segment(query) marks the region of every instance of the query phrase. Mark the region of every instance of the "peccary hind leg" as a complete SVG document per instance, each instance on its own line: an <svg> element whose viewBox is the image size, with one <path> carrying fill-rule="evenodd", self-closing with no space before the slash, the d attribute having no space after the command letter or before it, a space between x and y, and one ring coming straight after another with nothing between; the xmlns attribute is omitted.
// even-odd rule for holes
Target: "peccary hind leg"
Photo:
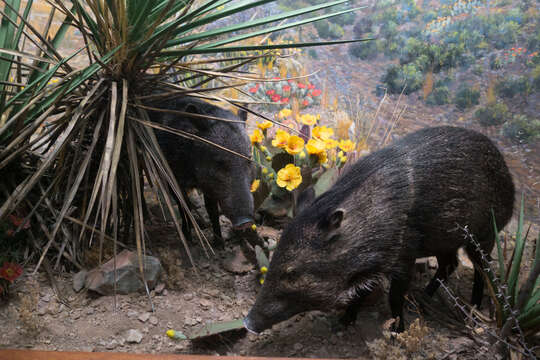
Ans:
<svg viewBox="0 0 540 360"><path fill-rule="evenodd" d="M468 244L466 247L466 251L468 256L473 263L475 268L474 273L474 281L471 299L471 304L476 306L479 310L481 308L484 286L484 279L482 274L479 269L483 264L482 256L473 244ZM488 241L486 242L480 241L480 247L484 253L485 259L487 262L491 261L490 253L494 245L493 241ZM488 238L494 239L494 235Z"/></svg>
<svg viewBox="0 0 540 360"><path fill-rule="evenodd" d="M439 288L440 284L439 280L446 281L450 275L454 272L458 264L457 258L455 253L451 254L438 255L437 258L438 268L436 273L429 283L425 289L426 295L432 296L438 288Z"/></svg>

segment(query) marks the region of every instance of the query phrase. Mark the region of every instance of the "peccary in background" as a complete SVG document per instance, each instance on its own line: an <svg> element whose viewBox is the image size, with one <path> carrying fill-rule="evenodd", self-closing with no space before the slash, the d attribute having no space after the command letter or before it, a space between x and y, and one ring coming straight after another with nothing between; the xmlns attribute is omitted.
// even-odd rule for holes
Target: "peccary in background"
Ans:
<svg viewBox="0 0 540 360"><path fill-rule="evenodd" d="M240 228L253 223L254 204L250 188L254 172L250 161L212 145L196 140L192 140L164 131L156 131L157 140L182 189L198 188L204 196L204 201L216 239L222 244L221 230L219 220L219 208L231 221L234 228ZM152 120L167 126L188 132L208 140L223 147L250 158L251 154L250 142L245 129L247 115L246 111L240 111L238 116L227 110L193 97L184 97L152 103L152 107L195 114L191 117L173 113L150 111L149 115ZM197 114L232 120L226 121L196 117Z"/></svg>
<svg viewBox="0 0 540 360"><path fill-rule="evenodd" d="M462 227L467 226L485 252L489 254L494 244L494 235L491 210L493 210L498 228L502 229L512 216L514 197L514 186L503 157L493 143L482 134L465 129L445 126L424 129L404 137L395 143L356 162L339 178L334 186L307 206L285 229L274 254L263 286L244 323L247 329L257 333L300 312L315 310L346 309L345 320L354 321L361 300L383 276L390 279L389 297L392 317L399 317L398 331L404 330L403 311L404 295L408 288L416 257L437 256L438 270L425 290L432 295L438 287L437 279L445 280L457 265L457 249L463 245L475 264L481 260L473 245L465 240ZM475 271L472 304L480 305L483 293L483 280L480 272Z"/></svg>

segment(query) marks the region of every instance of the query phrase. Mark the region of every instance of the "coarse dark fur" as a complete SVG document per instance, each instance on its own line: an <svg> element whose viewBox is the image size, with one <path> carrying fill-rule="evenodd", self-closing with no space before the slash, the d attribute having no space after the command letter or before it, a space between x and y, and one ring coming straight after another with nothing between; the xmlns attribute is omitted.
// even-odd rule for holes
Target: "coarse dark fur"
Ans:
<svg viewBox="0 0 540 360"><path fill-rule="evenodd" d="M431 295L438 287L438 279L444 280L457 266L457 249L464 246L470 258L477 264L480 260L472 245L466 241L461 227L467 226L485 252L490 253L494 244L494 236L491 211L493 210L498 228L502 229L512 216L514 200L514 184L503 157L493 143L482 134L461 128L444 126L427 128L408 135L393 144L358 161L343 174L332 188L309 204L285 229L273 256L265 282L245 322L247 329L259 332L300 312L311 310L347 309L346 315L349 320L354 320L362 297L384 276L391 280L389 299L393 316L401 318L397 330L404 330L402 307L416 257L437 256L439 269L425 290ZM483 291L483 278L476 270L472 298L473 304L480 305Z"/></svg>
<svg viewBox="0 0 540 360"><path fill-rule="evenodd" d="M215 236L221 240L221 231L219 221L219 208L232 222L237 227L252 220L254 211L253 198L249 188L253 177L253 168L250 161L198 140L190 140L172 133L157 130L156 134L158 142L181 187L186 188L197 188L202 191ZM184 97L152 103L155 108L168 109L232 120L231 122L194 117L189 117L172 113L152 111L148 113L153 121L194 134L249 158L251 154L250 142L244 125L248 114L241 110L238 116L227 110L193 97Z"/></svg>

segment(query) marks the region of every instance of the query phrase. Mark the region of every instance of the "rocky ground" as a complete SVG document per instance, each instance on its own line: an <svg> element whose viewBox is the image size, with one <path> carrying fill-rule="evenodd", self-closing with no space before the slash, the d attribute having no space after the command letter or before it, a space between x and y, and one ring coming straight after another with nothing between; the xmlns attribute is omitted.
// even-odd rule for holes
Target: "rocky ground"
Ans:
<svg viewBox="0 0 540 360"><path fill-rule="evenodd" d="M481 336L484 331L474 324L461 325L443 320L453 311L446 293L440 289L438 295L429 302L436 310L423 311L421 289L433 274L435 261L425 261L418 265L417 277L410 295L406 317L409 324L416 322L404 337L392 338L386 330L390 314L385 295L380 291L368 300L355 325L345 329L335 329L336 315L316 312L299 315L259 335L243 334L239 336L214 338L205 344L171 340L164 333L170 328L188 334L205 323L243 318L256 298L259 286L257 271L252 267L236 263L231 266L231 257L237 255L238 249L230 245L214 257L206 258L196 245L192 246L199 269L198 274L190 267L180 251L172 226L157 226L151 229L152 239L148 252L161 258L164 270L158 285L148 297L145 293L111 296L102 296L88 292L75 293L72 288L72 274L55 275L55 286L51 286L48 277L43 273L33 276L29 272L14 284L12 299L0 306L0 322L4 326L0 338L0 348L22 348L52 350L103 351L232 355L355 358L389 358L394 359L419 358L477 358L484 350L486 358L491 358ZM450 282L455 293L468 298L470 293L472 270L466 258L462 257L462 263ZM278 232L270 228L260 227L267 236L279 236Z"/></svg>

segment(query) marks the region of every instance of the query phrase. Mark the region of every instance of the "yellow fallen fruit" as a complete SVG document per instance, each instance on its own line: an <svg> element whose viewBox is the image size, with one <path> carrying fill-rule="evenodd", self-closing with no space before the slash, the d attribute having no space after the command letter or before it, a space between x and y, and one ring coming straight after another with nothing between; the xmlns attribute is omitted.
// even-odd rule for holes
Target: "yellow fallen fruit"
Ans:
<svg viewBox="0 0 540 360"><path fill-rule="evenodd" d="M264 278L261 278L260 280L260 284L263 285L264 283Z"/></svg>
<svg viewBox="0 0 540 360"><path fill-rule="evenodd" d="M264 266L260 268L261 273L263 274L267 273L268 269L266 266Z"/></svg>
<svg viewBox="0 0 540 360"><path fill-rule="evenodd" d="M253 224L251 227L251 229L255 231L257 228L256 224Z"/></svg>
<svg viewBox="0 0 540 360"><path fill-rule="evenodd" d="M187 340L187 337L181 332L170 329L168 330L167 330L166 334L169 338L177 340Z"/></svg>

